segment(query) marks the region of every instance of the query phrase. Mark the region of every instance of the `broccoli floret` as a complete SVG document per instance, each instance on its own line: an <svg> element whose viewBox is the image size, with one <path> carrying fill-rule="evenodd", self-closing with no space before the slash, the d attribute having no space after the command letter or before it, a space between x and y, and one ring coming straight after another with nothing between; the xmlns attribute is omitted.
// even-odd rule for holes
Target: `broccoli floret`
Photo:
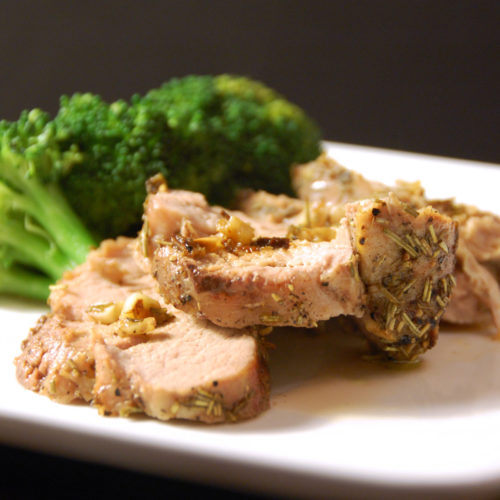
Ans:
<svg viewBox="0 0 500 500"><path fill-rule="evenodd" d="M209 76L192 75L181 79L173 79L157 89L152 90L143 97L135 96L133 101L149 108L153 112L163 112L169 127L167 180L170 187L202 191L212 203L229 204L238 189L246 187L278 193L292 193L290 178L290 166L295 163L307 162L317 157L321 150L319 128L300 108L286 100L283 96L259 82L243 77L229 75Z"/></svg>
<svg viewBox="0 0 500 500"><path fill-rule="evenodd" d="M90 248L95 242L67 202L58 185L58 178L81 160L81 155L74 147L61 151L56 130L48 115L40 110L24 111L16 122L0 121L0 234L0 292L13 293L44 299L48 296L48 284L60 278L63 272L84 261Z"/></svg>
<svg viewBox="0 0 500 500"><path fill-rule="evenodd" d="M60 181L68 201L87 226L100 238L131 234L138 229L142 215L146 180L159 172L168 177L166 165L167 140L166 136L167 126L163 117L158 113L153 113L139 102L130 105L123 100L108 104L96 95L87 93L61 97L60 109L54 121L58 136L64 137L64 148L76 147L83 157L81 163L74 165L71 171Z"/></svg>
<svg viewBox="0 0 500 500"><path fill-rule="evenodd" d="M193 76L173 80L141 97L135 95L130 103L122 100L109 104L96 95L88 93L61 97L59 112L53 120L41 110L24 111L17 122L0 121L0 253L0 291L46 298L48 284L58 279L64 271L84 261L90 247L101 238L134 233L140 226L147 178L163 173L171 187L201 191L211 202L229 204L239 188L247 187L291 194L289 166L314 159L320 152L320 133L314 122L299 108L263 84L243 77L222 75L217 76Z"/></svg>
<svg viewBox="0 0 500 500"><path fill-rule="evenodd" d="M317 127L300 109L263 84L246 78L223 75L219 76L192 76L173 80L141 97L136 94L129 103L122 100L109 104L96 95L88 93L61 97L59 112L54 120L58 137L63 138L63 149L75 148L82 154L82 161L74 166L60 181L69 202L87 226L100 238L135 233L140 225L145 195L145 180L158 173L164 174L170 187L203 192L211 202L229 204L239 187L247 187L291 194L289 168L291 164L305 162L317 157L320 151L320 135Z"/></svg>

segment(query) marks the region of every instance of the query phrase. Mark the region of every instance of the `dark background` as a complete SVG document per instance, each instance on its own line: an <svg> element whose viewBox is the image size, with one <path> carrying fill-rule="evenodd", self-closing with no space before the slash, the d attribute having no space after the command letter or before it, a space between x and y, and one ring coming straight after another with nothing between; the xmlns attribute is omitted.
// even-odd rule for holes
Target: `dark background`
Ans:
<svg viewBox="0 0 500 500"><path fill-rule="evenodd" d="M87 1L81 2L12 0L2 2L0 25L0 117L14 119L22 109L37 106L55 112L60 94L81 91L97 92L108 99L127 98L134 93L142 93L172 77L195 73L239 73L262 80L305 108L320 123L325 139L496 162L500 162L498 89L499 85L500 7L499 1L379 0L337 1L257 0L240 2L236 0L120 1Z"/></svg>
<svg viewBox="0 0 500 500"><path fill-rule="evenodd" d="M142 93L172 77L195 73L238 73L260 79L306 109L320 124L325 139L495 162L500 162L498 89L499 85L500 10L498 1L401 1L334 1L258 0L239 2L235 0L177 1L86 1L82 2L5 0L0 3L0 118L15 119L23 108L40 107L55 112L60 94L92 90L108 99L127 98L134 93ZM2 477L0 492L2 498L88 497L101 498L119 495L124 498L167 496L174 498L216 498L237 496L228 492L39 455L0 446Z"/></svg>

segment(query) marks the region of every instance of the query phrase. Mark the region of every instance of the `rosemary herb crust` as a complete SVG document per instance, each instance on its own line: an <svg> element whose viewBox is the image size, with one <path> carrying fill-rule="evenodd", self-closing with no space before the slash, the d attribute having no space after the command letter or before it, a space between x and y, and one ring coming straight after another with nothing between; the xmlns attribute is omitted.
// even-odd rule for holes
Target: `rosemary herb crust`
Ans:
<svg viewBox="0 0 500 500"><path fill-rule="evenodd" d="M401 361L412 361L436 343L439 322L449 301L455 282L453 274L458 234L456 222L429 206L417 210L402 202L392 193L386 199L349 204L345 209L351 226L352 243L359 258L359 273L367 292L366 312L359 322L370 342L389 359ZM369 206L372 210L362 210L363 206Z"/></svg>

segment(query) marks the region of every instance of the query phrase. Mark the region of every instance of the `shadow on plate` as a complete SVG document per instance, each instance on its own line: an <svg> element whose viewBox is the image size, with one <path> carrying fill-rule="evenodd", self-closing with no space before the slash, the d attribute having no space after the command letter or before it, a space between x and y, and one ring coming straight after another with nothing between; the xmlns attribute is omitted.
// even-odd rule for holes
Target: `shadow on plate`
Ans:
<svg viewBox="0 0 500 500"><path fill-rule="evenodd" d="M351 332L342 321L330 321L320 330L310 331L287 329L279 329L268 338L277 346L270 356L270 366L273 385L272 400L274 409L293 411L316 417L331 419L356 416L407 417L446 417L500 408L500 342L496 341L484 330L445 328L436 347L427 353L419 364L398 364L367 361L368 349L364 339Z"/></svg>

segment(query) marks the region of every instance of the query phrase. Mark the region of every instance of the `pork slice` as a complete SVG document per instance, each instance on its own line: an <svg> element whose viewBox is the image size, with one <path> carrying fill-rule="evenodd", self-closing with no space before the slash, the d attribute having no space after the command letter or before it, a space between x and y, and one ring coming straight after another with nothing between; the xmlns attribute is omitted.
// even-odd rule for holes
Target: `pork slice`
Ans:
<svg viewBox="0 0 500 500"><path fill-rule="evenodd" d="M305 203L302 199L292 198L283 194L278 195L262 191L244 190L239 193L236 201L236 205L238 209L254 221L268 221L275 224L286 224L284 225L296 224L298 219L302 216L305 208Z"/></svg>
<svg viewBox="0 0 500 500"><path fill-rule="evenodd" d="M368 200L347 205L346 212L351 228L352 245L359 256L359 274L366 287L366 312L359 322L368 338L377 349L386 353L389 358L400 360L412 360L436 343L439 322L449 302L451 292L456 281L453 276L458 235L456 222L431 207L414 210L391 194L383 200Z"/></svg>
<svg viewBox="0 0 500 500"><path fill-rule="evenodd" d="M104 242L99 249L91 253L84 264L66 275L52 290L50 299L51 313L41 319L23 343L22 352L16 360L17 378L22 385L62 403L82 400L92 403L104 415L127 415L138 411L162 420L174 418L197 420L210 423L254 417L269 406L269 379L261 341L256 329L225 329L166 305L158 293L155 279L143 272L134 257L135 240L121 238ZM126 302L131 295L139 292L144 299L148 298L159 303L162 314L132 320L96 317L95 312Z"/></svg>
<svg viewBox="0 0 500 500"><path fill-rule="evenodd" d="M306 241L291 241L282 235L287 233L288 225L282 221L274 221L264 218L254 218L239 211L227 211L201 203L193 196L194 205L183 214L179 207L179 198L185 199L185 193L163 189L149 194L146 203L143 238L146 242L143 246L151 262L153 274L159 282L162 295L176 307L221 326L242 328L254 324L278 326L282 325L315 326L318 320L341 314L361 315L363 285L351 280L352 254L346 226L339 228L337 239L313 247ZM237 219L241 225L249 227L254 241L250 246L220 233L220 221ZM212 252L205 242L212 237L218 238L220 251ZM198 217L204 220L203 224L199 224Z"/></svg>
<svg viewBox="0 0 500 500"><path fill-rule="evenodd" d="M500 275L498 271L500 263L500 217L494 214L482 211L473 206L457 203L453 200L432 200L430 203L442 212L447 214L455 220L459 226L460 241L457 251L457 283L449 305L443 319L448 322L462 324L474 324L488 321L494 325L500 336Z"/></svg>
<svg viewBox="0 0 500 500"><path fill-rule="evenodd" d="M466 248L469 252L461 251L457 252L457 283L443 319L452 323L467 324L482 323L487 316L500 333L500 311L497 299L500 295L500 282L498 270L500 263L500 217L494 214L482 211L473 206L457 203L453 200L427 200L424 191L418 182L397 181L395 185L391 187L366 179L358 173L349 170L339 164L334 160L324 155L312 162L295 167L292 173L293 184L300 198L308 201L313 212L316 205L331 214L337 212L343 215L343 203L358 200L365 197L384 196L391 191L415 209L430 205L450 217L458 223L462 249Z"/></svg>
<svg viewBox="0 0 500 500"><path fill-rule="evenodd" d="M474 255L466 241L460 239L457 251L457 257L459 265L460 288L453 294L449 310L446 311L445 319L451 322L462 324L478 323L485 320L485 312L488 312L487 316L492 319L497 331L497 336L500 337L500 289L497 278L486 266L481 264Z"/></svg>
<svg viewBox="0 0 500 500"><path fill-rule="evenodd" d="M285 236L289 225L263 217L258 219L240 211L231 211L218 206L210 206L203 195L193 192L178 190L167 190L166 184L156 184L157 190L149 190L144 209L144 224L139 237L142 252L147 256L152 255L157 247L168 241L177 234L187 238L198 238L212 235L218 231L217 227L220 221L227 220L232 215L247 223L251 223L256 236L263 236L271 234L275 236Z"/></svg>
<svg viewBox="0 0 500 500"><path fill-rule="evenodd" d="M326 202L334 205L341 206L347 203L377 196L382 197L386 196L391 192L396 194L399 199L416 207L425 207L424 191L419 182L413 182L397 181L395 185L390 187L382 183L367 179L357 172L347 169L332 158L324 154L312 162L294 167L292 171L292 185L299 198L303 200L307 200L311 203L318 202Z"/></svg>
<svg viewBox="0 0 500 500"><path fill-rule="evenodd" d="M116 412L117 406L120 412L139 409L149 415L162 420L173 418L204 421L209 423L240 420L256 416L269 407L269 377L256 338L244 331L237 331L220 328L203 321L195 320L188 314L178 314L171 326L156 332L149 341L140 343L127 349L122 349L102 341L96 354L96 403L105 411Z"/></svg>
<svg viewBox="0 0 500 500"><path fill-rule="evenodd" d="M462 325L485 324L491 322L491 311L486 304L483 297L477 294L473 293L475 286L471 282L468 275L460 269L456 269L454 273L457 283L454 289L447 308L442 318L443 322ZM484 287L477 288L478 292L481 288L484 292ZM476 280L476 284L481 282Z"/></svg>
<svg viewBox="0 0 500 500"><path fill-rule="evenodd" d="M360 315L363 302L363 284L352 280L353 257L347 226L339 227L335 240L312 245L309 241L292 241L284 236L290 227L285 222L253 217L240 211L225 211L201 202L197 194L193 192L193 204L183 215L180 200L186 200L186 193L162 189L148 194L142 238L145 242L142 246L151 263L151 269L159 284L162 295L176 307L221 326L241 328L256 324L272 326L290 325L308 327L315 326L319 320L342 314ZM253 240L250 246L220 234L220 222L230 218L250 227ZM219 237L220 251L211 252L206 246L207 237Z"/></svg>
<svg viewBox="0 0 500 500"><path fill-rule="evenodd" d="M81 324L66 320L58 315L44 315L39 320L22 344L22 353L16 360L16 370L17 378L24 387L31 390L50 397L62 403L70 403L77 400L91 401L93 397L94 378L95 374L94 369L95 363L93 351L94 338L87 325L83 330L79 328Z"/></svg>
<svg viewBox="0 0 500 500"><path fill-rule="evenodd" d="M359 317L369 340L393 359L411 359L435 343L440 316L447 303L454 279L450 276L454 267L457 232L455 222L430 207L415 211L392 194L384 199L367 200L345 206L347 216L335 229L335 238L325 241L310 241L299 238L258 238L239 246L205 246L206 238L185 238L175 234L157 246L152 257L152 268L163 296L178 308L223 326L242 327L252 324L275 326L315 326L319 321L343 314ZM168 193L164 193L162 202L168 205Z"/></svg>
<svg viewBox="0 0 500 500"><path fill-rule="evenodd" d="M206 319L218 325L240 328L251 325L288 326L315 327L318 321L343 314L358 316L362 314L364 288L362 283L351 278L355 259L348 237L348 230L345 226L338 229L338 236L334 241L313 243L306 241L291 241L287 239L258 239L249 251L233 252L229 251L211 252L197 257L195 243L186 245L188 249L193 248L192 252L177 244L167 244L157 249L153 257L152 268L164 297L178 308Z"/></svg>

